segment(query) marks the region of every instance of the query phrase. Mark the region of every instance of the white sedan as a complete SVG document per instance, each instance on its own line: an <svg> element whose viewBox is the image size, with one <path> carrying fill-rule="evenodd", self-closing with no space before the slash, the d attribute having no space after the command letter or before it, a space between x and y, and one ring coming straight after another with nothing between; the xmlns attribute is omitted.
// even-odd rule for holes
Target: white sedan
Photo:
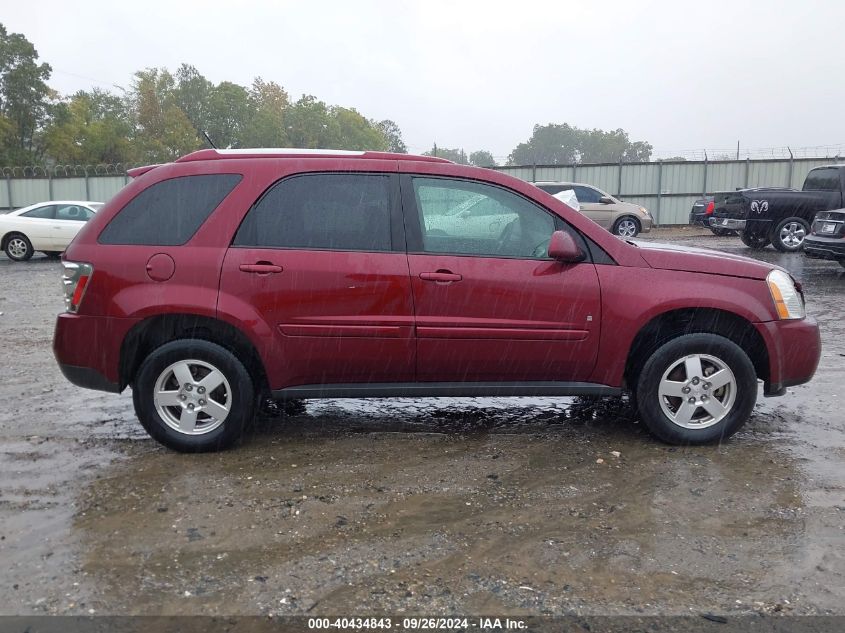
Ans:
<svg viewBox="0 0 845 633"><path fill-rule="evenodd" d="M49 256L58 257L67 247L87 220L91 219L96 211L102 207L104 203L85 201L50 201L29 206L0 215L0 247L12 261L27 261L37 251L43 252Z"/></svg>

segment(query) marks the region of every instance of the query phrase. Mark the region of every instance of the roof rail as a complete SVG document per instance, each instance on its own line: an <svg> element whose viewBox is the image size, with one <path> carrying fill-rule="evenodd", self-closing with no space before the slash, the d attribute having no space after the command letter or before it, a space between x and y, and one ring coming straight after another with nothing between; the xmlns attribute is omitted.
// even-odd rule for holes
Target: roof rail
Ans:
<svg viewBox="0 0 845 633"><path fill-rule="evenodd" d="M370 159L387 160L397 160L435 162L452 162L444 158L375 151L362 151L327 149L285 148L246 148L242 149L202 149L178 158L175 162L186 162L240 158L267 158L296 157L321 158L336 157Z"/></svg>

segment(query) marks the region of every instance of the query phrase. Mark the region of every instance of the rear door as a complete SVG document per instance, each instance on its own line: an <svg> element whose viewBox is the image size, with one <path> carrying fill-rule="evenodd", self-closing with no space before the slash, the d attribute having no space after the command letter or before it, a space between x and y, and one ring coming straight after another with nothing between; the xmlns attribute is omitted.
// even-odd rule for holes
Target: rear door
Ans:
<svg viewBox="0 0 845 633"><path fill-rule="evenodd" d="M416 314L418 380L489 382L520 381L587 381L595 363L599 341L600 295L597 274L592 263L565 264L549 259L546 250L553 230L570 230L578 242L582 238L559 218L529 200L500 187L469 180L402 175L402 193L408 233L409 262ZM502 216L501 229L494 235L480 237L456 224L452 234L432 233L426 230L438 216L444 215L470 197L487 197Z"/></svg>
<svg viewBox="0 0 845 633"><path fill-rule="evenodd" d="M220 311L236 313L238 303L256 312L266 329L272 351L268 372L272 389L303 385L414 381L415 361L412 301L399 198L398 179L396 173L314 173L289 176L272 185L247 213L224 259L220 284Z"/></svg>

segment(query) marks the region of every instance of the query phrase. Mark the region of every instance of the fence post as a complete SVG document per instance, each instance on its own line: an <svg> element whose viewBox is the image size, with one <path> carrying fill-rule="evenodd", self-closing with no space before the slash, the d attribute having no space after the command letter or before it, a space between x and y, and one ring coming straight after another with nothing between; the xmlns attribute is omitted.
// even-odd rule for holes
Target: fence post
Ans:
<svg viewBox="0 0 845 633"><path fill-rule="evenodd" d="M53 190L53 182L52 175L50 171L47 172L48 182L48 194L49 200L53 200L54 199Z"/></svg>
<svg viewBox="0 0 845 633"><path fill-rule="evenodd" d="M536 168L537 166L535 161L532 166L532 183L536 183L537 182L536 177Z"/></svg>
<svg viewBox="0 0 845 633"><path fill-rule="evenodd" d="M747 189L749 185L750 169L750 157L746 157L745 172L745 188Z"/></svg>
<svg viewBox="0 0 845 633"><path fill-rule="evenodd" d="M617 191L616 196L621 198L622 185L623 173L623 165L622 158L621 156L619 161L618 176Z"/></svg>
<svg viewBox="0 0 845 633"><path fill-rule="evenodd" d="M662 160L658 164L658 173L657 194L657 198L654 221L655 225L659 227L660 223L661 205L662 177Z"/></svg>
<svg viewBox="0 0 845 633"><path fill-rule="evenodd" d="M708 158L705 153L704 167L703 182L702 197L705 197L707 194L707 187L708 165Z"/></svg>
<svg viewBox="0 0 845 633"><path fill-rule="evenodd" d="M8 172L6 176L7 186L7 195L9 207L10 210L14 210L13 200L12 193L12 187L11 178Z"/></svg>
<svg viewBox="0 0 845 633"><path fill-rule="evenodd" d="M87 172L87 168L86 167L84 171L85 175L85 189L86 201L91 200L90 192L90 188L89 177Z"/></svg>
<svg viewBox="0 0 845 633"><path fill-rule="evenodd" d="M787 147L790 155L789 168L788 178L786 186L792 188L792 183L794 168L794 157L791 148Z"/></svg>

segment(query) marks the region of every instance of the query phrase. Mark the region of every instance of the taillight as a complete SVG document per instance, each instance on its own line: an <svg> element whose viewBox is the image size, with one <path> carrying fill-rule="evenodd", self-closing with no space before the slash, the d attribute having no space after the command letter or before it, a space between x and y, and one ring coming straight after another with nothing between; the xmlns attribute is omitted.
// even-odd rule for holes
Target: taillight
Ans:
<svg viewBox="0 0 845 633"><path fill-rule="evenodd" d="M710 215L713 213L715 206L715 201L710 201L707 206L705 211L705 215Z"/></svg>
<svg viewBox="0 0 845 633"><path fill-rule="evenodd" d="M93 268L90 264L64 261L62 263L64 268L63 272L62 281L65 293L65 304L67 312L76 313L84 296L85 291L90 281L93 272Z"/></svg>

